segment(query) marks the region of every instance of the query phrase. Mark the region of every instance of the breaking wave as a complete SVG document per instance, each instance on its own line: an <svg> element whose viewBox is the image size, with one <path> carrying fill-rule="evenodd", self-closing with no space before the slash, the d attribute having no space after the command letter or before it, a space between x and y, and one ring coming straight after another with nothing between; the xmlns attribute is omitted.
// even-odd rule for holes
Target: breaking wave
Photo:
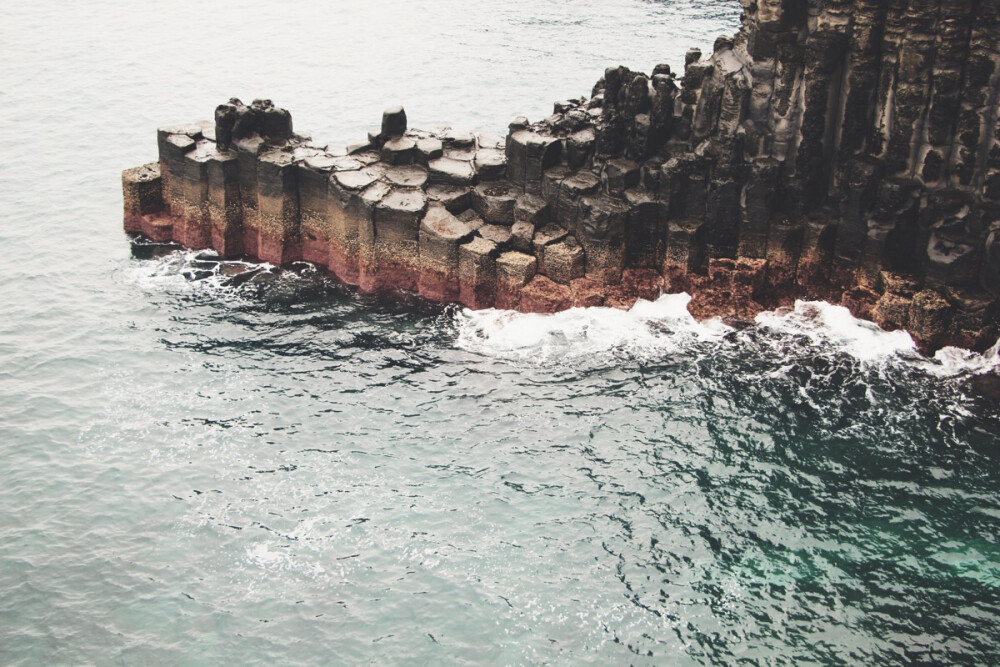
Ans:
<svg viewBox="0 0 1000 667"><path fill-rule="evenodd" d="M458 332L457 344L460 348L481 354L545 362L562 359L585 357L613 352L642 357L680 352L697 342L718 341L733 329L718 320L697 322L686 308L691 296L685 294L664 295L655 301L640 300L628 311L606 307L575 308L552 314L529 314L493 309L475 311L464 309L455 315Z"/></svg>
<svg viewBox="0 0 1000 667"><path fill-rule="evenodd" d="M656 301L639 300L629 311L603 307L576 308L553 314L527 314L495 309L476 311L464 309L455 315L458 347L484 355L543 363L599 355L623 355L646 359L710 348L752 347L782 355L813 356L819 354L847 355L865 366L900 362L941 378L984 373L1000 368L1000 341L983 354L947 346L930 358L919 353L912 337L906 331L885 331L874 323L853 317L847 308L819 301L797 301L793 307L764 312L755 317L755 326L739 331L714 318L699 323L686 309L691 297L685 293L660 296Z"/></svg>

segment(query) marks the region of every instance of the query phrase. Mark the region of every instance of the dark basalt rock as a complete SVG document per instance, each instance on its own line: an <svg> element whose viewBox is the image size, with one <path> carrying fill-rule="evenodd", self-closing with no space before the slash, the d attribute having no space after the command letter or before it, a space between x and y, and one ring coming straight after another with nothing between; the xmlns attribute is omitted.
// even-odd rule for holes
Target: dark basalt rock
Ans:
<svg viewBox="0 0 1000 667"><path fill-rule="evenodd" d="M407 119L405 111L401 105L387 109L383 114L380 135L383 141L404 135L407 129Z"/></svg>
<svg viewBox="0 0 1000 667"><path fill-rule="evenodd" d="M624 306L662 290L692 292L691 312L749 320L758 309L790 305L799 296L830 299L889 328L906 327L926 351L949 343L984 348L997 339L1000 285L1000 1L906 4L856 0L745 0L741 31L716 39L710 54L689 50L681 73L659 63L648 73L609 67L588 98L564 99L539 123L516 117L505 138L450 129L434 132L411 130L402 106L388 109L366 141L335 152L293 133L291 116L268 100L230 101L215 110L215 122L159 129L159 162L123 172L126 229L160 243L175 241L191 247L214 247L226 258L244 253L280 264L313 257L346 281L368 289L418 289L427 298L458 301L472 307L519 307L533 311L602 304ZM460 223L476 236L443 234Z"/></svg>

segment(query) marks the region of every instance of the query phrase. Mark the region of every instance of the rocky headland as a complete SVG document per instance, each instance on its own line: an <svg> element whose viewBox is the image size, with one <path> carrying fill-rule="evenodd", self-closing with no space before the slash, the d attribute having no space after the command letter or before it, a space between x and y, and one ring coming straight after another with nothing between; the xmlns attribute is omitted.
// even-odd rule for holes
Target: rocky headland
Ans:
<svg viewBox="0 0 1000 667"><path fill-rule="evenodd" d="M411 290L431 300L540 313L595 304L622 307L664 292L689 292L694 316L750 319L761 310L790 305L796 298L827 299L889 329L906 328L926 352L949 345L981 350L998 340L1000 314L1000 4L997 0L743 0L742 27L734 37L718 37L711 55L689 50L682 74L661 63L648 73L610 67L588 97L556 102L552 116L536 123L515 118L506 137L445 129L433 132L410 129L402 107L389 109L363 142L337 150L294 132L290 113L262 99L246 105L235 99L216 108L214 121L158 129L159 161L124 171L125 230L151 238L282 265L302 260L326 267L341 280L367 291Z"/></svg>

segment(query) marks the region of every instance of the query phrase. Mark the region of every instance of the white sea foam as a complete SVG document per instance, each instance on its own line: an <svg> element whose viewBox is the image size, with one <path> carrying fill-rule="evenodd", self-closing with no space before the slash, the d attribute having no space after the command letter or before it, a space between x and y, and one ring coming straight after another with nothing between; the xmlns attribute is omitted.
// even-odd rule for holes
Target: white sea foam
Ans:
<svg viewBox="0 0 1000 667"><path fill-rule="evenodd" d="M791 335L806 335L817 346L838 349L866 363L875 363L893 360L910 364L932 375L940 377L951 377L989 372L1000 367L1000 340L991 348L982 354L955 347L944 347L929 358L919 353L911 336L905 331L886 331L874 323L853 317L847 308L817 301L796 301L794 309L763 312L755 320L760 326Z"/></svg>
<svg viewBox="0 0 1000 667"><path fill-rule="evenodd" d="M652 301L640 300L628 311L604 307L578 308L551 314L527 314L504 310L463 310L455 316L458 332L457 345L462 349L499 358L535 360L541 363L613 353L621 353L639 357L663 357L670 354L692 352L696 343L719 340L732 329L717 319L697 322L686 308L691 296L685 294L671 294ZM872 322L855 318L847 308L820 301L799 301L791 308L760 313L755 320L760 329L801 340L805 336L813 353L845 353L865 364L880 364L891 361L907 364L939 377L951 377L986 372L1000 368L1000 341L984 354L947 346L930 358L920 354L912 337L906 331L887 331Z"/></svg>
<svg viewBox="0 0 1000 667"><path fill-rule="evenodd" d="M458 346L463 349L492 356L545 361L562 358L576 358L617 351L640 356L651 353L664 354L690 348L692 341L718 339L731 329L716 319L698 323L686 308L691 296L685 294L663 295L655 301L640 300L628 311L605 307L575 308L551 314L527 314L504 310L463 310L455 317L458 328Z"/></svg>
<svg viewBox="0 0 1000 667"><path fill-rule="evenodd" d="M205 251L180 249L155 259L129 263L120 273L121 279L145 291L156 292L169 291L174 293L185 292L236 293L229 286L231 277L214 270L198 268L198 255L204 255ZM260 269L263 273L275 269L274 265L264 262L246 262L227 260L226 265L241 265L243 270L249 271ZM210 275L196 279L191 279L197 272L210 272Z"/></svg>
<svg viewBox="0 0 1000 667"><path fill-rule="evenodd" d="M981 374L1000 369L1000 338L996 343L982 354L959 348L949 346L937 351L932 359L926 360L926 370L933 375L944 377Z"/></svg>
<svg viewBox="0 0 1000 667"><path fill-rule="evenodd" d="M759 326L793 336L806 336L817 346L836 349L850 355L863 362L879 362L889 358L903 356L917 358L916 346L911 336L905 331L886 331L873 323L853 317L846 307L833 305L822 301L807 301L797 300L793 309L782 309L760 313L755 319Z"/></svg>

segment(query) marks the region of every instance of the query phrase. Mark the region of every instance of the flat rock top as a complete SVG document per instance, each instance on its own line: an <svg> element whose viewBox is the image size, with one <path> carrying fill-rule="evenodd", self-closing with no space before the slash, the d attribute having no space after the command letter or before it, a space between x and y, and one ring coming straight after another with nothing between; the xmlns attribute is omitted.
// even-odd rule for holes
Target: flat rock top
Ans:
<svg viewBox="0 0 1000 667"><path fill-rule="evenodd" d="M258 157L260 162L273 164L277 166L285 166L293 164L293 155L287 152L279 150L274 150L262 154Z"/></svg>
<svg viewBox="0 0 1000 667"><path fill-rule="evenodd" d="M478 233L483 237L496 243L500 244L508 242L511 236L511 228L503 226L490 224L484 224L478 229Z"/></svg>
<svg viewBox="0 0 1000 667"><path fill-rule="evenodd" d="M505 182L497 181L495 182L482 183L474 187L478 195L485 198L498 198L508 200L515 200L518 194L512 184Z"/></svg>
<svg viewBox="0 0 1000 667"><path fill-rule="evenodd" d="M431 199L448 203L453 201L469 192L468 186L464 186L443 184L433 184L427 188L427 196Z"/></svg>
<svg viewBox="0 0 1000 667"><path fill-rule="evenodd" d="M297 145L292 150L292 156L295 161L303 161L308 158L313 157L317 157L323 155L324 151L318 147L306 145Z"/></svg>
<svg viewBox="0 0 1000 667"><path fill-rule="evenodd" d="M548 204L541 196L528 193L518 195L516 205L516 213L523 213L530 216L536 214Z"/></svg>
<svg viewBox="0 0 1000 667"><path fill-rule="evenodd" d="M546 259L550 256L550 252L554 256L568 256L583 255L583 249L579 244L574 237L568 237L546 247L545 254Z"/></svg>
<svg viewBox="0 0 1000 667"><path fill-rule="evenodd" d="M582 170L574 174L567 176L562 182L563 186L573 190L584 191L595 189L600 185L600 178L588 170Z"/></svg>
<svg viewBox="0 0 1000 667"><path fill-rule="evenodd" d="M323 154L320 154L307 157L303 161L304 164L311 169L318 171L331 171L337 164L340 159L331 155Z"/></svg>
<svg viewBox="0 0 1000 667"><path fill-rule="evenodd" d="M417 143L417 149L424 154L432 154L443 150L443 144L439 139L433 138L425 138L419 140Z"/></svg>
<svg viewBox="0 0 1000 667"><path fill-rule="evenodd" d="M525 145L546 146L558 140L553 136L542 135L529 130L519 130L514 132L510 135L510 139L518 144Z"/></svg>
<svg viewBox="0 0 1000 667"><path fill-rule="evenodd" d="M505 145L505 138L499 135L491 133L481 133L477 135L477 144L482 149L496 149L503 150Z"/></svg>
<svg viewBox="0 0 1000 667"><path fill-rule="evenodd" d="M475 143L475 135L471 132L452 129L448 129L440 136L445 145L459 147L473 146Z"/></svg>
<svg viewBox="0 0 1000 667"><path fill-rule="evenodd" d="M720 64L721 68L724 73L732 73L743 69L744 64L732 49L727 49L714 53L712 59Z"/></svg>
<svg viewBox="0 0 1000 667"><path fill-rule="evenodd" d="M334 161L331 167L337 171L348 171L359 170L364 166L362 162L352 157L344 156L339 156L334 158Z"/></svg>
<svg viewBox="0 0 1000 667"><path fill-rule="evenodd" d="M374 206L384 198L390 192L390 186L383 182L375 182L364 190L361 195L361 197L368 206Z"/></svg>
<svg viewBox="0 0 1000 667"><path fill-rule="evenodd" d="M421 223L421 231L428 233L449 241L457 241L472 234L473 230L465 223L459 220L442 206L432 206L428 210Z"/></svg>
<svg viewBox="0 0 1000 667"><path fill-rule="evenodd" d="M543 227L537 231L534 237L534 244L544 246L557 242L567 237L568 231L559 226L550 224Z"/></svg>
<svg viewBox="0 0 1000 667"><path fill-rule="evenodd" d="M487 256L496 250L496 244L484 238L476 236L470 242L461 246L460 250L466 252L482 256Z"/></svg>
<svg viewBox="0 0 1000 667"><path fill-rule="evenodd" d="M214 158L218 158L223 155L218 151L214 142L203 139L196 142L195 149L187 153L185 157L198 162L206 162Z"/></svg>
<svg viewBox="0 0 1000 667"><path fill-rule="evenodd" d="M258 135L251 135L251 136L239 138L234 140L234 144L238 150L245 152L257 154L266 149L267 145L264 140Z"/></svg>
<svg viewBox="0 0 1000 667"><path fill-rule="evenodd" d="M498 166L503 165L506 161L506 156L502 151L495 149L481 149L475 153L475 161L477 165L483 165Z"/></svg>
<svg viewBox="0 0 1000 667"><path fill-rule="evenodd" d="M380 156L378 153L371 151L362 151L360 152L352 153L351 157L365 165L370 165L380 161Z"/></svg>
<svg viewBox="0 0 1000 667"><path fill-rule="evenodd" d="M399 189L391 192L379 202L378 207L382 209L389 209L401 212L414 213L421 211L426 206L426 198L422 191L415 189Z"/></svg>
<svg viewBox="0 0 1000 667"><path fill-rule="evenodd" d="M135 182L150 181L154 180L160 176L160 167L158 163L150 163L148 164L126 170L122 173L124 178L131 182Z"/></svg>
<svg viewBox="0 0 1000 667"><path fill-rule="evenodd" d="M411 187L422 187L427 181L428 177L428 173L426 169L418 165L393 166L386 171L386 178L391 182L397 185Z"/></svg>
<svg viewBox="0 0 1000 667"><path fill-rule="evenodd" d="M601 195L586 196L581 198L581 204L584 208L583 212L592 213L602 213L610 215L621 214L626 213L630 206L625 202L616 198L601 194Z"/></svg>
<svg viewBox="0 0 1000 667"><path fill-rule="evenodd" d="M625 191L625 197L627 202L633 206L646 205L648 204L656 206L662 205L662 203L656 200L652 194L645 188L637 187Z"/></svg>
<svg viewBox="0 0 1000 667"><path fill-rule="evenodd" d="M380 178L381 174L376 170L369 168L365 168L351 171L339 171L334 174L334 177L341 186L348 189L359 190L367 187Z"/></svg>
<svg viewBox="0 0 1000 667"><path fill-rule="evenodd" d="M623 157L618 157L607 160L606 168L610 170L616 170L622 173L624 173L638 170L640 165L636 162L630 159Z"/></svg>
<svg viewBox="0 0 1000 667"><path fill-rule="evenodd" d="M456 180L464 182L471 181L475 173L474 168L469 162L444 157L429 161L428 166L431 172L436 172Z"/></svg>
<svg viewBox="0 0 1000 667"><path fill-rule="evenodd" d="M192 148L196 142L192 137L186 134L175 134L177 133L169 135L166 139L167 142L185 150Z"/></svg>
<svg viewBox="0 0 1000 667"><path fill-rule="evenodd" d="M668 230L673 233L682 232L687 232L694 233L699 227L701 221L688 218L682 218L668 221Z"/></svg>
<svg viewBox="0 0 1000 667"><path fill-rule="evenodd" d="M170 126L166 126L158 128L158 133L169 135L177 134L182 135L186 135L190 137L197 137L202 135L204 121Z"/></svg>
<svg viewBox="0 0 1000 667"><path fill-rule="evenodd" d="M393 152L399 152L411 150L415 148L417 144L413 139L403 136L390 139L383 146L383 150Z"/></svg>
<svg viewBox="0 0 1000 667"><path fill-rule="evenodd" d="M515 251L511 251L501 254L497 260L498 264L514 268L520 268L525 269L535 264L536 260L535 256Z"/></svg>
<svg viewBox="0 0 1000 667"><path fill-rule="evenodd" d="M476 152L475 146L462 146L446 147L443 152L444 157L456 160L467 161L471 161L475 158Z"/></svg>

